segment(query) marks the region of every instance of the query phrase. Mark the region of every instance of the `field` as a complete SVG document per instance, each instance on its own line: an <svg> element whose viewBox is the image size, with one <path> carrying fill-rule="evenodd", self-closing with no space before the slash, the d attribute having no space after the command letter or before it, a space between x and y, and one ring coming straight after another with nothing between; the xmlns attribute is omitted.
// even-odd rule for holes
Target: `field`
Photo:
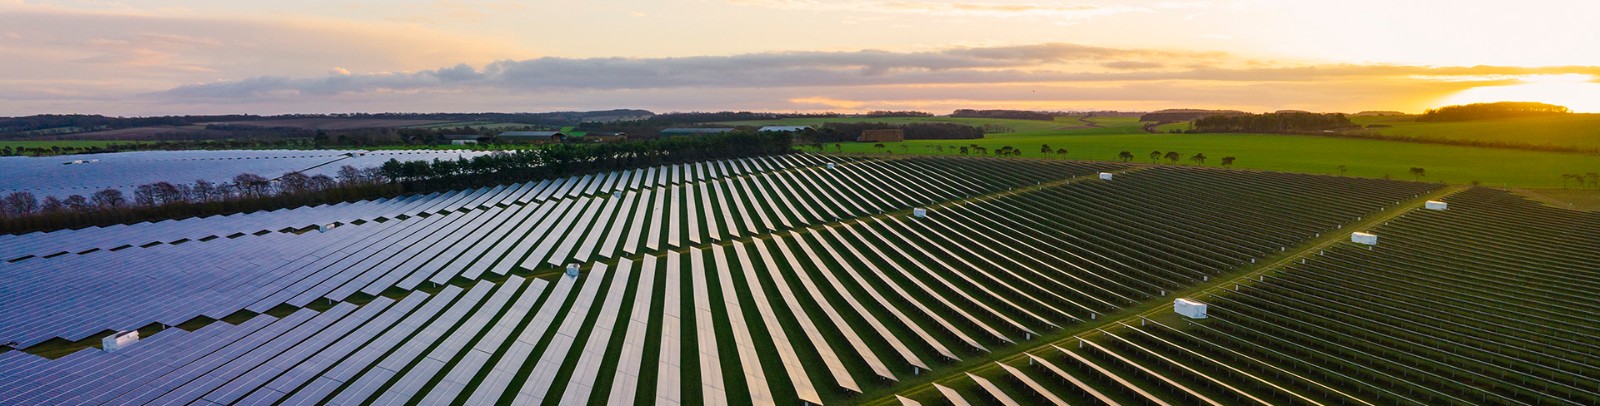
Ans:
<svg viewBox="0 0 1600 406"><path fill-rule="evenodd" d="M981 140L915 140L886 146L882 151L867 143L840 143L841 150L829 144L824 152L954 155L961 146L979 145L992 151L1008 145L1022 150L1024 158L1058 158L1092 160L1116 160L1121 150L1133 153L1136 161L1149 162L1150 151L1179 151L1183 156L1179 164L1194 164L1187 159L1200 152L1209 157L1204 165L1217 167L1224 156L1236 157L1235 168L1395 179L1413 179L1409 168L1422 167L1425 171L1424 181L1520 188L1561 188L1562 174L1600 171L1600 154L1562 153L1312 136L1252 134L1146 134L1135 118L1087 118L1099 127L1074 126L1080 118L1062 116L1054 122L1019 120L963 119L940 118L862 119L895 123L934 121L973 125L998 124L1014 128L1016 132L990 134ZM776 120L784 125L813 125L841 119ZM1070 151L1067 155L1039 155L1041 145ZM770 122L745 122L735 124L758 125ZM1395 120L1386 116L1362 119ZM944 145L944 152L933 149Z"/></svg>
<svg viewBox="0 0 1600 406"><path fill-rule="evenodd" d="M1363 125L1385 125L1389 126L1371 129L1382 134L1430 139L1483 141L1488 142L1518 143L1539 146L1552 146L1569 147L1600 151L1600 114L1574 114L1566 116L1479 120L1460 122L1414 122L1414 116L1352 117L1353 122Z"/></svg>

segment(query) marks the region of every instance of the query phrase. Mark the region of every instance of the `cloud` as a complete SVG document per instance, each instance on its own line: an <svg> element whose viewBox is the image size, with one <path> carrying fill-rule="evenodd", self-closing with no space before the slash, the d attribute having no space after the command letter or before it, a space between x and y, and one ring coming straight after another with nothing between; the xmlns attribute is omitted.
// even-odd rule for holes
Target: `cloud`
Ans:
<svg viewBox="0 0 1600 406"><path fill-rule="evenodd" d="M1166 67L1165 64L1158 62L1136 61L1114 61L1104 63L1101 65L1112 69L1127 70L1154 69Z"/></svg>
<svg viewBox="0 0 1600 406"><path fill-rule="evenodd" d="M945 17L973 17L1047 19L1058 24L1122 14L1153 11L1157 9L1188 8L1185 3L1167 2L1152 6L1063 4L1020 2L930 1L895 0L840 0L830 1L808 0L727 0L730 4L788 10L836 13L861 13L910 14Z"/></svg>
<svg viewBox="0 0 1600 406"><path fill-rule="evenodd" d="M477 67L467 64L420 71L330 75L321 77L258 76L247 79L186 85L154 94L159 97L195 99L285 98L352 93L500 90L533 94L556 91L607 91L640 89L783 88L915 85L926 86L1024 83L1091 83L1185 81L1262 83L1346 80L1396 80L1482 82L1520 75L1566 73L1600 74L1600 67L1436 67L1393 65L1325 65L1277 66L1230 61L1224 54L1092 47L1072 44L1041 44L1025 46L969 47L923 52L856 51L838 52L789 52L669 58L544 58L496 61Z"/></svg>

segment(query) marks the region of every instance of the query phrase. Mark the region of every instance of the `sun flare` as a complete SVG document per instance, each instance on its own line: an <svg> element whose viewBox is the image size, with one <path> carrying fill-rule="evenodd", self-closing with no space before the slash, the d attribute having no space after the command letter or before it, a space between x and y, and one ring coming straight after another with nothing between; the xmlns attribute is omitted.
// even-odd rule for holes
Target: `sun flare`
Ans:
<svg viewBox="0 0 1600 406"><path fill-rule="evenodd" d="M1580 74L1560 74L1558 75L1530 75L1519 78L1522 83L1513 85L1476 87L1459 92L1445 99L1440 105L1450 105L1507 101L1517 101L1540 102L1565 106L1574 112L1587 113L1600 113L1600 85L1592 75Z"/></svg>

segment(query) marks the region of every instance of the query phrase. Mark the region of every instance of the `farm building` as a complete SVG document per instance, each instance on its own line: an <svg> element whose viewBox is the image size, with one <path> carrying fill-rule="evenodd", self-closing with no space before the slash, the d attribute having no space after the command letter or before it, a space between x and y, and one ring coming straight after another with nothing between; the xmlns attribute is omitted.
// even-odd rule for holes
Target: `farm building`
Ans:
<svg viewBox="0 0 1600 406"><path fill-rule="evenodd" d="M713 134L721 134L731 132L735 130L734 128L669 128L663 130L659 133L661 137L694 136L699 136Z"/></svg>
<svg viewBox="0 0 1600 406"><path fill-rule="evenodd" d="M1179 298L1174 301L1174 311L1180 315L1194 319L1202 319L1206 318L1207 305L1204 303L1185 298Z"/></svg>
<svg viewBox="0 0 1600 406"><path fill-rule="evenodd" d="M510 131L503 132L495 137L500 141L527 142L538 143L546 143L561 142L567 137L564 133L557 131Z"/></svg>
<svg viewBox="0 0 1600 406"><path fill-rule="evenodd" d="M897 142L904 141L904 131L900 129L881 129L877 130L864 130L858 138L857 142Z"/></svg>
<svg viewBox="0 0 1600 406"><path fill-rule="evenodd" d="M1368 245L1377 245L1378 241L1378 236L1369 233L1359 232L1352 233L1351 241L1357 243Z"/></svg>
<svg viewBox="0 0 1600 406"><path fill-rule="evenodd" d="M443 138L449 141L453 145L462 145L486 143L489 141L489 137L480 135L470 134L456 134L454 135L444 135Z"/></svg>
<svg viewBox="0 0 1600 406"><path fill-rule="evenodd" d="M114 352L138 342L140 338L138 331L133 330L131 331L120 331L102 339L102 349L107 352Z"/></svg>
<svg viewBox="0 0 1600 406"><path fill-rule="evenodd" d="M807 126L763 126L757 131L762 132L798 132L811 129L813 127Z"/></svg>
<svg viewBox="0 0 1600 406"><path fill-rule="evenodd" d="M1447 210L1448 206L1447 202L1438 201L1434 201L1430 200L1425 202L1425 208L1429 210L1433 210L1442 211Z"/></svg>

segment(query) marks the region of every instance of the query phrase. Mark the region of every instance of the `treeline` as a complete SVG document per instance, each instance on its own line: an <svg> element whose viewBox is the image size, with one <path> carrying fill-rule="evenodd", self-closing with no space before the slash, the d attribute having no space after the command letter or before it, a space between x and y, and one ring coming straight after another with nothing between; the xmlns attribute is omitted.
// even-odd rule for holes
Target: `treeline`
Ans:
<svg viewBox="0 0 1600 406"><path fill-rule="evenodd" d="M1259 133L1298 133L1313 132L1356 127L1343 113L1317 113L1284 111L1271 113L1235 115L1215 115L1196 119L1190 132L1201 133L1230 132Z"/></svg>
<svg viewBox="0 0 1600 406"><path fill-rule="evenodd" d="M223 122L247 122L268 120L333 118L340 119L391 119L457 121L487 121L549 126L562 126L591 121L601 122L623 120L634 120L651 117L655 114L647 110L625 109L600 111L525 113L376 113L257 115L195 115L140 117L110 117L98 115L38 115L22 117L0 117L0 138L21 138L39 135L55 135L104 130L160 126L184 126ZM230 126L227 130L234 131L250 126Z"/></svg>
<svg viewBox="0 0 1600 406"><path fill-rule="evenodd" d="M1466 121L1470 120L1566 114L1572 113L1569 108L1563 106L1534 102L1498 102L1494 103L1481 103L1448 106L1428 110L1415 121L1424 122Z"/></svg>
<svg viewBox="0 0 1600 406"><path fill-rule="evenodd" d="M248 173L233 177L233 182L220 184L202 180L191 183L157 182L136 187L130 195L118 189L107 189L88 195L38 197L28 191L13 192L0 197L0 233L23 233L269 210L508 184L579 174L696 161L793 153L791 134L742 131L724 134L605 144L553 144L542 148L502 152L455 160L407 161L391 160L376 168L341 167L336 176L291 173L275 179Z"/></svg>
<svg viewBox="0 0 1600 406"><path fill-rule="evenodd" d="M1214 116L1223 116L1244 115L1248 113L1242 111L1230 110L1177 109L1168 109L1147 113L1140 116L1140 122L1160 122L1164 123L1173 122L1190 121L1202 118Z"/></svg>
<svg viewBox="0 0 1600 406"><path fill-rule="evenodd" d="M920 139L934 140L943 139L982 139L986 131L980 128L967 125L951 123L918 123L898 124L859 122L852 123L836 122L827 122L817 127L814 131L801 136L810 137L809 141L813 143L844 142L855 142L864 130L901 129L907 140Z"/></svg>
<svg viewBox="0 0 1600 406"><path fill-rule="evenodd" d="M1029 120L1054 121L1056 115L1050 113L1034 111L1012 110L989 110L957 109L949 117L966 118L1016 119Z"/></svg>

